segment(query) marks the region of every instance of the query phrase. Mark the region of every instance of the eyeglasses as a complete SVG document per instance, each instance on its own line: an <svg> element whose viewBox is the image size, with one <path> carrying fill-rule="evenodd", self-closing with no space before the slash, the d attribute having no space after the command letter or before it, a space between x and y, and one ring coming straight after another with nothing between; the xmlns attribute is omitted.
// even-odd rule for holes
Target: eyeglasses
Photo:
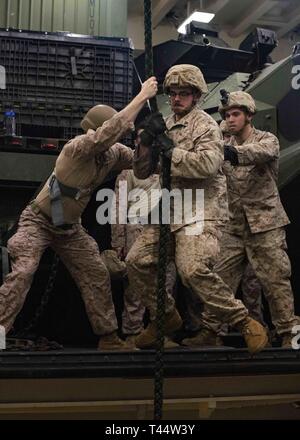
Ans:
<svg viewBox="0 0 300 440"><path fill-rule="evenodd" d="M171 98L175 98L177 96L180 98L185 98L193 94L193 92L183 91L181 91L177 93L173 91L170 91L168 95L170 99Z"/></svg>

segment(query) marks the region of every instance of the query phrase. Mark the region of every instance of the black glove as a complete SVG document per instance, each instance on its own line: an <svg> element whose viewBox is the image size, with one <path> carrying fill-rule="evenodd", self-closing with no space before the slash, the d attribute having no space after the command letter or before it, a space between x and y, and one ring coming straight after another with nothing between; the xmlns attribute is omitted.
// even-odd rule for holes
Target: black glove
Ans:
<svg viewBox="0 0 300 440"><path fill-rule="evenodd" d="M146 129L145 129L140 133L139 138L140 136L140 142L143 146L150 147L151 147L155 138L155 136L150 132Z"/></svg>
<svg viewBox="0 0 300 440"><path fill-rule="evenodd" d="M157 112L153 114L152 114L147 118L145 120L145 127L143 131L140 136L141 140L141 144L145 146L151 146L156 136L160 135L166 131L166 126L163 118L161 113Z"/></svg>
<svg viewBox="0 0 300 440"><path fill-rule="evenodd" d="M166 158L171 159L174 147L175 147L173 141L164 133L157 137L157 142L161 152Z"/></svg>
<svg viewBox="0 0 300 440"><path fill-rule="evenodd" d="M156 136L165 132L167 128L165 122L161 113L157 112L150 115L145 122L145 128L151 132L152 134L156 135Z"/></svg>
<svg viewBox="0 0 300 440"><path fill-rule="evenodd" d="M228 145L224 145L224 160L230 161L231 165L235 166L239 165L238 155L237 151L234 146Z"/></svg>

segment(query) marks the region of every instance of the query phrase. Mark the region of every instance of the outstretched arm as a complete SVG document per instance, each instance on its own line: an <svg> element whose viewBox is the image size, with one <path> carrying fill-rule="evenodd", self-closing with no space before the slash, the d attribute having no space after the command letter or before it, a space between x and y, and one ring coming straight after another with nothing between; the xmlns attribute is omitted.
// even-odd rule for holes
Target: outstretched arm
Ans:
<svg viewBox="0 0 300 440"><path fill-rule="evenodd" d="M115 115L95 131L91 131L70 141L64 148L64 154L81 159L87 159L109 149L113 145L126 134L128 130L133 129L133 124L139 112L143 107L147 100L155 96L157 92L157 81L155 77L152 77L143 83L141 90L137 96L122 110Z"/></svg>
<svg viewBox="0 0 300 440"><path fill-rule="evenodd" d="M138 114L143 107L147 100L155 96L158 90L157 81L155 77L151 77L143 83L141 90L137 96L121 111L118 113L129 121L134 122Z"/></svg>

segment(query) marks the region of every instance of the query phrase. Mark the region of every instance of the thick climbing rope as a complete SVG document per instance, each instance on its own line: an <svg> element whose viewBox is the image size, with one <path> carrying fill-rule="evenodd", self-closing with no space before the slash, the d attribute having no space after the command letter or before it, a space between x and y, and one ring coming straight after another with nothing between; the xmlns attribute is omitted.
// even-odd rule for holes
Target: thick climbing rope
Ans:
<svg viewBox="0 0 300 440"><path fill-rule="evenodd" d="M165 318L166 280L166 274L168 254L168 245L170 238L170 224L162 224L162 219L160 219L159 257L158 260L158 277L157 300L156 326L157 330L157 341L155 361L154 396L154 420L161 420L163 408L163 392L164 370L164 361L163 357L164 351L164 336ZM152 4L151 0L144 0L144 16L145 38L145 78L153 76L153 60L152 37ZM161 159L161 175L162 189L170 189L170 170L171 164L170 160L162 156ZM150 100L151 109L154 112L158 110L156 98L155 97Z"/></svg>

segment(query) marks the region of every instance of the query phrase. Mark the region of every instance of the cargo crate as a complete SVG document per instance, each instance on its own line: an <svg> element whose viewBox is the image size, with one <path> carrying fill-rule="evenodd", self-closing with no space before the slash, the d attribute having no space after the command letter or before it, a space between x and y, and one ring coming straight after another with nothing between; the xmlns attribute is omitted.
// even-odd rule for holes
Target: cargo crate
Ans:
<svg viewBox="0 0 300 440"><path fill-rule="evenodd" d="M101 103L109 105L118 110L122 109L130 101L132 94L133 71L132 66L132 48L129 40L125 38L113 38L84 36L62 32L54 33L27 31L1 30L0 31L0 65L6 69L6 90L0 90L1 105L0 110L3 118L4 111L11 108L16 112L17 134L31 136L36 132L38 136L47 136L67 138L80 132L80 121L83 114L93 105Z"/></svg>

